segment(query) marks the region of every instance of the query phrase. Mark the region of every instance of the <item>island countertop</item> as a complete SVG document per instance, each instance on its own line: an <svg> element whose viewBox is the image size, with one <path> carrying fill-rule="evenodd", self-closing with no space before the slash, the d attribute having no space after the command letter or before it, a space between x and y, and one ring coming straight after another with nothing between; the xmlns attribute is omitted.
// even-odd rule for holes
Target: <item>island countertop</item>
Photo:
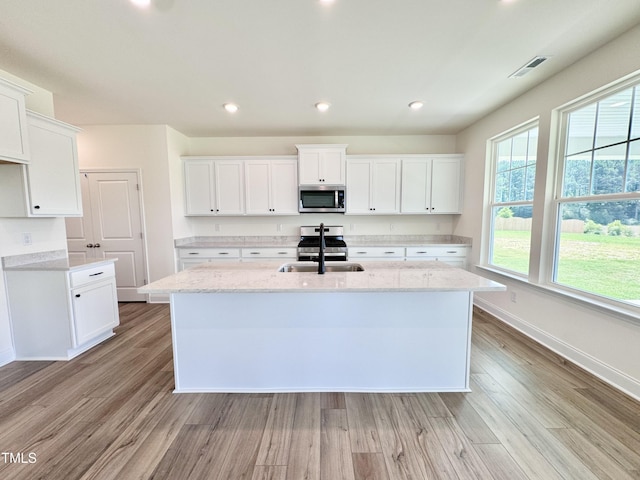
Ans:
<svg viewBox="0 0 640 480"><path fill-rule="evenodd" d="M278 272L278 268L283 264L279 262L236 262L204 263L141 287L138 292L148 294L185 293L273 293L348 292L416 292L456 291L501 291L507 289L504 285L464 270L440 262L430 261L369 262L365 261L357 261L365 270L358 272L328 272L324 274L296 272Z"/></svg>

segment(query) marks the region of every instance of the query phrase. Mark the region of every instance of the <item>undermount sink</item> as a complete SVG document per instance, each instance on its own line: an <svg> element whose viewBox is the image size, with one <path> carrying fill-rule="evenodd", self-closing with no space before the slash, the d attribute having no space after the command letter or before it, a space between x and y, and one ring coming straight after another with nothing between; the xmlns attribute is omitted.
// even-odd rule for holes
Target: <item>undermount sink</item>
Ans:
<svg viewBox="0 0 640 480"><path fill-rule="evenodd" d="M325 264L325 272L360 272L365 270L359 263L341 262L337 263ZM318 268L318 263L309 264L311 263L289 263L281 266L278 270L278 272L317 272Z"/></svg>

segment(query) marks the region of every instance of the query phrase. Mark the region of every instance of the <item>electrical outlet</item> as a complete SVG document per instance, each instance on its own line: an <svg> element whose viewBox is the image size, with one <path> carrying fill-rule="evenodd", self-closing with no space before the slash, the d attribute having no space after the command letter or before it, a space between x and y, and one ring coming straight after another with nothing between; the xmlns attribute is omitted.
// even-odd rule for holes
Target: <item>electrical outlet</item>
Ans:
<svg viewBox="0 0 640 480"><path fill-rule="evenodd" d="M510 295L510 299L512 303L517 303L517 296L516 292L511 292Z"/></svg>
<svg viewBox="0 0 640 480"><path fill-rule="evenodd" d="M32 243L32 238L31 233L27 232L26 232L22 234L23 245L31 245Z"/></svg>

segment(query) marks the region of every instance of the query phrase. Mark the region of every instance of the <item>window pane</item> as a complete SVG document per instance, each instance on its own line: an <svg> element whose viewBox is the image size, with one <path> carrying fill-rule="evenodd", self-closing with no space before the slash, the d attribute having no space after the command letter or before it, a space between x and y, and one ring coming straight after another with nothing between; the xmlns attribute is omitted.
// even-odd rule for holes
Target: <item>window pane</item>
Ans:
<svg viewBox="0 0 640 480"><path fill-rule="evenodd" d="M640 242L638 221L640 217L640 199L631 201L575 203L560 204L561 226L558 238L558 252L555 268L554 282L580 290L618 300L636 303L640 301Z"/></svg>
<svg viewBox="0 0 640 480"><path fill-rule="evenodd" d="M631 133L631 139L635 139L640 138L640 86L636 86L635 89L633 112L632 126Z"/></svg>
<svg viewBox="0 0 640 480"><path fill-rule="evenodd" d="M525 168L520 168L511 171L510 186L510 190L509 201L520 201L524 200L525 182Z"/></svg>
<svg viewBox="0 0 640 480"><path fill-rule="evenodd" d="M511 149L511 139L499 142L497 148L497 158L496 171L501 172L510 169Z"/></svg>
<svg viewBox="0 0 640 480"><path fill-rule="evenodd" d="M528 148L528 132L524 132L512 138L513 142L512 147L511 168L518 168L522 167L526 164Z"/></svg>
<svg viewBox="0 0 640 480"><path fill-rule="evenodd" d="M507 171L496 174L495 198L495 202L498 203L507 202L508 200L509 187L510 171Z"/></svg>
<svg viewBox="0 0 640 480"><path fill-rule="evenodd" d="M632 94L632 89L628 89L600 101L598 105L596 136L595 144L596 148L626 141L628 137L631 106Z"/></svg>
<svg viewBox="0 0 640 480"><path fill-rule="evenodd" d="M529 201L533 200L534 193L535 179L535 164L534 164L527 167L526 170L525 192L525 196L524 200Z"/></svg>
<svg viewBox="0 0 640 480"><path fill-rule="evenodd" d="M531 164L536 162L537 155L538 133L538 128L535 128L529 131L529 137L527 157L527 164Z"/></svg>
<svg viewBox="0 0 640 480"><path fill-rule="evenodd" d="M568 129L566 155L570 155L588 150L593 148L593 139L595 128L596 110L597 104L592 104L569 114L568 121Z"/></svg>
<svg viewBox="0 0 640 480"><path fill-rule="evenodd" d="M627 169L626 192L636 192L640 191L640 140L630 143L629 148L629 153Z"/></svg>
<svg viewBox="0 0 640 480"><path fill-rule="evenodd" d="M626 149L626 144L623 144L594 151L594 163L592 189L592 194L596 194L619 193L623 191L623 182L625 165Z"/></svg>
<svg viewBox="0 0 640 480"><path fill-rule="evenodd" d="M563 197L574 197L578 196L589 195L590 191L591 169L591 152L576 155L566 158L563 185Z"/></svg>
<svg viewBox="0 0 640 480"><path fill-rule="evenodd" d="M494 207L492 212L493 218L493 231L490 264L499 267L519 273L528 274L529 266L529 255L531 239L531 222L532 206L513 206L509 207Z"/></svg>

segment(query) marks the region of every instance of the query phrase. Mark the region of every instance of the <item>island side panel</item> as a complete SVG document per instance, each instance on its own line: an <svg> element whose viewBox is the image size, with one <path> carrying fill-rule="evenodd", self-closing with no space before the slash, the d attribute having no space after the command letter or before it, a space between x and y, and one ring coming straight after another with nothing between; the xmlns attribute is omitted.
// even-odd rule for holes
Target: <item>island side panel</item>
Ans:
<svg viewBox="0 0 640 480"><path fill-rule="evenodd" d="M205 293L172 293L172 322L176 392L295 392L300 391L429 392L468 391L469 357L471 326L471 293L466 291L450 292Z"/></svg>

